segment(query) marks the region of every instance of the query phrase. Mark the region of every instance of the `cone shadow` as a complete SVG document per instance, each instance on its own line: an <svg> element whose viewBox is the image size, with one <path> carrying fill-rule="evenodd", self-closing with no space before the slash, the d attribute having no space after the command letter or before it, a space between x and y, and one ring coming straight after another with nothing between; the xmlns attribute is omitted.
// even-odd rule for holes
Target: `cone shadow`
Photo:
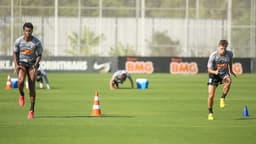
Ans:
<svg viewBox="0 0 256 144"><path fill-rule="evenodd" d="M234 120L256 120L256 119L253 115L253 117L250 117L251 115L247 117L242 117Z"/></svg>

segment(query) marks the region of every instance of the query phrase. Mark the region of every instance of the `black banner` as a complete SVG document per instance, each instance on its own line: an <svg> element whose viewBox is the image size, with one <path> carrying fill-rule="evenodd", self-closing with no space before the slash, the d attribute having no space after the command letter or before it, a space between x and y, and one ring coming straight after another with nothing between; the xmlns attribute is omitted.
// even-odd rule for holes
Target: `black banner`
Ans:
<svg viewBox="0 0 256 144"><path fill-rule="evenodd" d="M109 72L113 73L118 69L124 69L132 73L145 73L149 74L154 73L160 73L183 74L188 74L207 73L207 64L208 58L204 58L166 57L43 57L43 58L40 64L42 68L48 71L57 72L83 72L94 73L94 72L98 73L100 72L105 73ZM233 58L233 71L238 74L254 72L256 71L255 64L256 59L246 58ZM0 56L0 72L5 71L13 71L14 66L11 56Z"/></svg>
<svg viewBox="0 0 256 144"><path fill-rule="evenodd" d="M120 69L124 69L131 73L162 73L181 74L189 74L206 73L207 71L207 66L208 58L193 58L175 57L119 57L118 64L118 68ZM246 73L250 73L251 71L251 59L249 58L234 58L233 63L233 71L238 74Z"/></svg>
<svg viewBox="0 0 256 144"><path fill-rule="evenodd" d="M59 72L103 72L101 73L113 72L117 70L117 63L116 58L106 57L44 57L40 63L40 67L46 70L46 71ZM0 60L0 71L12 71L14 67L12 57L1 57Z"/></svg>
<svg viewBox="0 0 256 144"><path fill-rule="evenodd" d="M169 70L168 65L168 59L170 58L162 57L119 57L118 60L118 68L120 69L124 69L130 72L131 73L155 73L153 72L160 73L168 73Z"/></svg>

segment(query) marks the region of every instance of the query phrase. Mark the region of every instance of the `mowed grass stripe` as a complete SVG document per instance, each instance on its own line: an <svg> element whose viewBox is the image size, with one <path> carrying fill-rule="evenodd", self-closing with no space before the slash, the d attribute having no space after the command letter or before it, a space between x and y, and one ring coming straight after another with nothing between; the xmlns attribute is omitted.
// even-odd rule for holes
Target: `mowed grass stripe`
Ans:
<svg viewBox="0 0 256 144"><path fill-rule="evenodd" d="M240 75L237 79L233 78L233 82L230 93L227 98L227 107L221 110L218 103L222 88L221 85L216 92L215 106L214 108L216 121L207 121L207 74L189 75L153 74L132 74L134 81L138 78L147 78L149 81L149 89L144 90L132 89L126 89L130 86L128 81L121 86L125 89L115 90L110 90L108 85L111 74L60 73L49 73L52 90L41 89L37 88L37 98L35 119L31 121L27 119L27 114L29 107L28 91L26 89L26 105L22 109L18 105L18 89L5 90L5 86L7 75L6 73L0 73L0 85L2 90L0 90L0 143L13 143L17 144L34 143L62 144L77 143L97 144L108 143L114 144L125 143L151 144L160 143L185 143L191 144L204 143L223 144L230 143L235 144L246 143L250 144L255 142L256 106L256 93L254 86L256 74L248 74ZM101 108L103 115L102 117L91 117L90 115L92 108L94 95L97 90L99 92ZM244 118L242 114L244 105L248 106L250 117Z"/></svg>

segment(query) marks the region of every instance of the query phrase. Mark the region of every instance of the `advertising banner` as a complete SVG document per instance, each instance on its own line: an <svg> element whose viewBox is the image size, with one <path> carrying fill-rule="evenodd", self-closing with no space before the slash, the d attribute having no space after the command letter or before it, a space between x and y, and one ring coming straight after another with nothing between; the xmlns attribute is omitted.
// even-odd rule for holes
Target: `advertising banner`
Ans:
<svg viewBox="0 0 256 144"><path fill-rule="evenodd" d="M114 72L119 69L124 69L131 73L143 73L147 74L156 73L185 74L207 73L207 66L208 58L202 58L166 57L44 57L40 63L40 67L48 71L57 72L74 72L103 73ZM233 70L236 74L249 73L255 71L255 59L247 58L233 58ZM0 72L5 71L13 71L14 66L11 56L0 56Z"/></svg>
<svg viewBox="0 0 256 144"><path fill-rule="evenodd" d="M46 57L42 59L40 63L40 67L48 71L57 72L97 72L104 73L113 72L117 70L117 65L116 58L108 57ZM13 60L12 62L12 57L1 57L0 60L0 71L12 71L14 67Z"/></svg>
<svg viewBox="0 0 256 144"><path fill-rule="evenodd" d="M181 74L192 74L203 73L207 73L207 66L208 58L197 58L169 57L119 57L118 64L118 68L120 69L124 69L131 73L144 73L148 74L153 73L162 73ZM234 58L233 65L233 70L236 74L249 73L251 72L251 59L249 58Z"/></svg>
<svg viewBox="0 0 256 144"><path fill-rule="evenodd" d="M163 73L168 73L169 68L168 67L168 58L164 57L119 57L118 60L118 68L120 69L124 69L128 71L130 72L128 73L145 73L147 74L160 72Z"/></svg>

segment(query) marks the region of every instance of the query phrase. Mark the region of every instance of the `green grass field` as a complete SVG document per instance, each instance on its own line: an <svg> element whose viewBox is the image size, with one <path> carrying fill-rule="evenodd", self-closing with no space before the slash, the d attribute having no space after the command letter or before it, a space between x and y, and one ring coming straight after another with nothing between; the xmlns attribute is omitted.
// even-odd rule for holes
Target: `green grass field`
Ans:
<svg viewBox="0 0 256 144"><path fill-rule="evenodd" d="M136 74L132 75L134 80L137 78L149 78L149 89L144 90L134 89L126 89L130 86L128 81L123 85L124 89L114 90L110 90L108 84L111 74L93 74L71 73L49 73L52 90L41 89L37 88L37 100L34 120L28 120L27 115L29 108L29 102L27 97L25 107L22 108L18 106L18 89L5 90L7 74L1 72L0 77L0 144L109 144L207 144L254 144L256 140L256 92L255 88L256 74L245 74L233 79L233 84L230 92L227 98L225 109L219 109L219 98L221 94L222 86L217 89L214 108L216 121L207 121L207 74L189 75L153 74L149 75ZM91 117L90 114L92 110L93 100L96 91L99 92L102 115L102 117ZM247 104L250 115L248 118L243 117L243 109ZM26 89L26 97L29 94Z"/></svg>

